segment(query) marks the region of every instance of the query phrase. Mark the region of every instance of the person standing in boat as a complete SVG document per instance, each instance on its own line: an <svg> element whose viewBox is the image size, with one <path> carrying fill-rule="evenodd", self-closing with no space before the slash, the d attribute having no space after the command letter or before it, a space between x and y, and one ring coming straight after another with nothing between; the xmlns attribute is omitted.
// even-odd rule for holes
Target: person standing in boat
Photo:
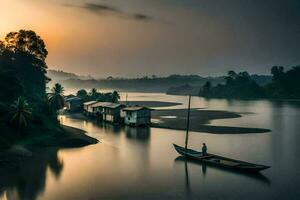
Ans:
<svg viewBox="0 0 300 200"><path fill-rule="evenodd" d="M207 154L207 151L208 149L205 143L203 143L202 150L202 154L205 155Z"/></svg>

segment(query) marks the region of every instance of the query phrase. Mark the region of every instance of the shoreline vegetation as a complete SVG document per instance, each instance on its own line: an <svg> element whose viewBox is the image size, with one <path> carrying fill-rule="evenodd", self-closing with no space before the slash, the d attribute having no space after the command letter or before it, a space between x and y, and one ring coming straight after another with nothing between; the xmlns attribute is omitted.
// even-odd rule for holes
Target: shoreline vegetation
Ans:
<svg viewBox="0 0 300 200"><path fill-rule="evenodd" d="M224 76L225 82L223 83L215 84L210 81L208 81L195 91L195 88L188 84L181 86L176 87L172 87L168 89L167 94L171 94L175 95L182 94L190 94L194 96L199 96L207 98L215 98L238 99L242 99L246 100L253 99L267 99L276 100L291 99L300 100L300 65L297 66L294 66L287 70L282 66L273 66L270 71L272 75L271 80L259 83L255 78L254 80L254 75L250 75L247 71L242 72L228 71L227 76Z"/></svg>
<svg viewBox="0 0 300 200"><path fill-rule="evenodd" d="M52 80L47 77L47 68L46 60L48 53L46 46L42 38L33 31L29 30L20 30L16 32L11 32L7 34L4 40L0 40L0 137L0 164L10 160L15 161L27 157L31 157L35 149L49 147L57 148L80 147L96 143L99 141L86 135L83 130L65 126L62 126L58 120L58 111L64 107L64 95L63 97L64 88L59 84L55 84L49 93L46 92L47 84Z"/></svg>

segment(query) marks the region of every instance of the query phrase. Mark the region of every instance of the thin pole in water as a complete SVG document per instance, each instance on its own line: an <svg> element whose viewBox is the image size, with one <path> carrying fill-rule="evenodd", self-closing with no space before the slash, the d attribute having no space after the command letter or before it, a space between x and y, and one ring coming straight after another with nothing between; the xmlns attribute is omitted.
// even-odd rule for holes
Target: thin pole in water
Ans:
<svg viewBox="0 0 300 200"><path fill-rule="evenodd" d="M186 132L185 145L185 152L187 149L188 143L189 131L190 117L190 109L191 99L191 95L189 95L188 107L187 122Z"/></svg>
<svg viewBox="0 0 300 200"><path fill-rule="evenodd" d="M127 105L128 101L127 103L128 93L126 93L126 107Z"/></svg>

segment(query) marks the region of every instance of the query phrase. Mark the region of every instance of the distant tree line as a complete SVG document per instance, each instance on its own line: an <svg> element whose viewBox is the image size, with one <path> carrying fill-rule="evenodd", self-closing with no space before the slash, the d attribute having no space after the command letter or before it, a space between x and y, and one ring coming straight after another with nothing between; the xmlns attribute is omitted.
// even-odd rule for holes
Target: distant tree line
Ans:
<svg viewBox="0 0 300 200"><path fill-rule="evenodd" d="M82 89L77 92L76 96L80 98L85 102L90 101L94 101L107 102L118 103L120 98L120 96L118 92L116 91L105 93L98 92L96 88L92 88L90 92L88 92L84 89Z"/></svg>
<svg viewBox="0 0 300 200"><path fill-rule="evenodd" d="M237 73L234 71L229 71L225 79L225 83L214 86L208 81L201 88L199 92L199 96L207 97L220 98L292 98L290 99L300 98L300 65L292 67L290 70L285 71L283 66L273 66L271 69L272 78L271 82L265 85L259 85L256 81L252 79L248 72L241 72Z"/></svg>
<svg viewBox="0 0 300 200"><path fill-rule="evenodd" d="M85 88L103 88L115 90L121 90L141 92L166 92L167 89L173 86L175 87L181 85L188 84L192 86L199 86L203 84L207 81L211 81L215 84L219 83L224 82L224 77L213 77L215 78L207 77L203 77L196 75L171 75L167 77L159 77L154 75L148 77L148 76L140 78L123 78L109 77L106 79L101 79L97 80L93 79L88 79L90 80L85 79L83 80L78 78L74 79L63 78L60 80L56 79L52 74L49 74L51 79L53 78L55 81L60 83L69 88L76 88L80 87ZM197 92L198 94L199 88Z"/></svg>

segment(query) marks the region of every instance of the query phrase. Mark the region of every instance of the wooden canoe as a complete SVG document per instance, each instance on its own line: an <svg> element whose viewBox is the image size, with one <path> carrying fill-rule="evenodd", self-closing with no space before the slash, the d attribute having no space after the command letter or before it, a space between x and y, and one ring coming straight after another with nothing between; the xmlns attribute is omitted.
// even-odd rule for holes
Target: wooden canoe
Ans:
<svg viewBox="0 0 300 200"><path fill-rule="evenodd" d="M211 165L213 165L230 169L243 171L246 172L257 172L270 168L270 166L260 165L246 162L229 158L224 157L219 155L209 154L209 153L204 155L200 152L190 149L185 150L185 148L175 144L173 144L176 151L180 154L187 157L188 158L202 162Z"/></svg>

